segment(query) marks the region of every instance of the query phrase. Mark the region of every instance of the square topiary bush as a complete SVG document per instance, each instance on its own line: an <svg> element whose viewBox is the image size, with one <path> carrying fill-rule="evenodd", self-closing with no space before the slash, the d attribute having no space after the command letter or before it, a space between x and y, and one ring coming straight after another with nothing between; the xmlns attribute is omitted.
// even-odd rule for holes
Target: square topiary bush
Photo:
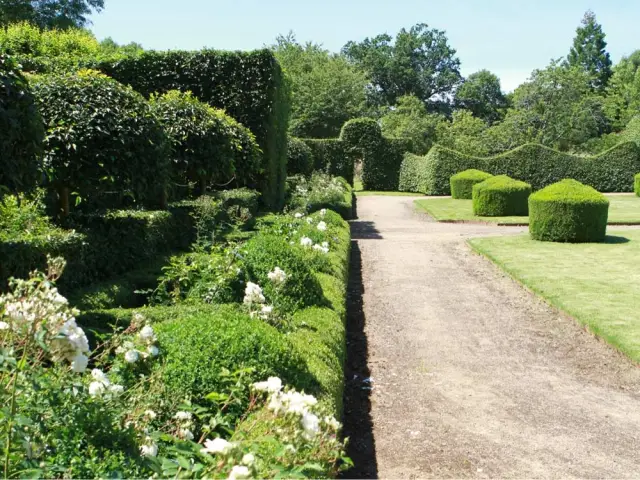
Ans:
<svg viewBox="0 0 640 480"><path fill-rule="evenodd" d="M532 190L529 184L511 178L505 175L500 175L488 179L473 186L473 191L472 195L474 215L481 216L526 216L528 213L528 199Z"/></svg>
<svg viewBox="0 0 640 480"><path fill-rule="evenodd" d="M452 198L457 199L472 199L473 187L475 184L480 183L492 177L494 175L475 169L469 169L452 176L450 180Z"/></svg>
<svg viewBox="0 0 640 480"><path fill-rule="evenodd" d="M605 240L608 217L609 200L602 194L590 187L571 179L566 179L547 187L533 194L529 199L530 221L529 229L531 237L535 240L561 242L600 242Z"/></svg>

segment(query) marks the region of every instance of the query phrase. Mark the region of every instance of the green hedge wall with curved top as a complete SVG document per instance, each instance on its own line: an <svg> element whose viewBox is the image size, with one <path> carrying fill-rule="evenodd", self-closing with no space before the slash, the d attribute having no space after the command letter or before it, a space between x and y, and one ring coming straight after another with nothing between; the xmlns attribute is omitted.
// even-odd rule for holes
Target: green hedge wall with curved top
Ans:
<svg viewBox="0 0 640 480"><path fill-rule="evenodd" d="M600 242L605 240L608 217L609 200L593 188L571 179L566 179L551 185L531 195L529 202L529 216L530 220L529 229L531 237L536 240L560 242Z"/></svg>
<svg viewBox="0 0 640 480"><path fill-rule="evenodd" d="M511 178L505 175L491 177L482 182L475 184L472 188L473 211L474 215L483 216L526 216L528 213L528 200L532 190L529 184Z"/></svg>
<svg viewBox="0 0 640 480"><path fill-rule="evenodd" d="M260 187L263 194L262 199L267 206L278 209L284 204L287 152L287 134L291 101L289 84L273 53L267 49L245 52L228 52L205 49L200 51L150 51L128 55L117 54L112 56L92 58L67 58L24 57L20 59L26 71L42 73L71 71L84 68L96 69L125 84L147 97L154 93L165 93L171 90L191 91L196 98L214 107L224 109L226 113L246 127L255 135L263 154L261 167L263 171L259 185L237 183L236 186Z"/></svg>
<svg viewBox="0 0 640 480"><path fill-rule="evenodd" d="M573 178L602 192L633 192L634 175L640 171L640 148L633 142L626 142L618 145L596 156L590 157L582 157L561 152L536 144L527 144L497 156L485 158L471 156L436 145L430 151L420 163L421 174L424 178L419 192L430 195L450 195L450 179L454 174L469 169L479 169L495 175L504 174L531 184L535 191L565 178ZM409 168L411 164L404 162L405 168Z"/></svg>
<svg viewBox="0 0 640 480"><path fill-rule="evenodd" d="M486 180L492 177L492 175L476 169L469 169L452 176L450 180L451 192L452 199L472 199L473 190L473 186Z"/></svg>

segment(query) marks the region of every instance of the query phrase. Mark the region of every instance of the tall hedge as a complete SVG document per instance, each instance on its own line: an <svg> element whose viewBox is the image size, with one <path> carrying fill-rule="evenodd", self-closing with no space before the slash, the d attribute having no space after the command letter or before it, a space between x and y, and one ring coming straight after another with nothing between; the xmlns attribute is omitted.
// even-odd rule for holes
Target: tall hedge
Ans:
<svg viewBox="0 0 640 480"><path fill-rule="evenodd" d="M420 171L425 180L421 183L419 192L430 195L450 195L450 177L459 172L469 169L479 169L495 175L504 174L531 184L535 191L565 178L573 178L602 192L633 192L634 176L640 169L640 148L633 142L627 142L618 145L596 156L590 157L582 157L561 152L536 144L527 144L497 156L486 158L474 157L436 145L430 151L420 162ZM416 160L410 157L410 161L405 161L402 168L415 168Z"/></svg>
<svg viewBox="0 0 640 480"><path fill-rule="evenodd" d="M313 161L313 170L327 173L334 176L339 176L344 178L351 184L353 184L354 174L354 161L353 156L347 154L346 146L339 138L333 139L302 139L311 150Z"/></svg>
<svg viewBox="0 0 640 480"><path fill-rule="evenodd" d="M299 174L306 176L310 176L314 169L314 162L313 153L310 147L301 139L294 137L289 137L288 140L287 167L287 173L289 176Z"/></svg>
<svg viewBox="0 0 640 480"><path fill-rule="evenodd" d="M189 92L184 93L175 90L159 96L153 95L151 99L152 111L163 127L171 142L171 161L172 178L179 186L190 182L199 185L199 194L204 195L209 187L226 184L235 177L244 185L249 184L257 178L260 168L260 151L253 135L250 131L220 110L198 100Z"/></svg>
<svg viewBox="0 0 640 480"><path fill-rule="evenodd" d="M97 69L148 97L154 93L165 93L171 90L191 91L196 98L216 108L224 109L226 113L253 132L263 153L262 169L263 174L259 183L263 194L262 199L269 207L278 208L284 204L287 152L287 134L290 111L290 91L289 84L271 50L265 49L248 52L228 52L205 49L200 51L150 51L129 55L120 54L106 58L25 58L24 62L29 70L37 72L66 71L81 68Z"/></svg>
<svg viewBox="0 0 640 480"><path fill-rule="evenodd" d="M163 129L152 113L149 105L139 93L96 71L84 70L69 74L40 76L33 83L33 90L41 113L47 127L47 134L44 145L45 151L45 165L52 183L58 189L62 211L69 214L69 192L76 192L84 201L88 200L100 206L119 207L126 198L132 197L136 202L148 205L157 205L164 202L162 196L166 187L169 163L167 138Z"/></svg>
<svg viewBox="0 0 640 480"><path fill-rule="evenodd" d="M34 186L38 180L44 133L44 127L29 86L26 80L19 70L17 63L10 57L0 54L0 196L3 187L13 192L27 190Z"/></svg>

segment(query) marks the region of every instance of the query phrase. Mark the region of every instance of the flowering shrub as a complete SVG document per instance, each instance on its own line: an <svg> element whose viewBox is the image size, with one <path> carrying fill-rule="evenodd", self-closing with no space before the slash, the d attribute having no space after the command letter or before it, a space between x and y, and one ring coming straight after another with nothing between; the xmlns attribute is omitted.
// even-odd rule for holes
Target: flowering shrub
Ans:
<svg viewBox="0 0 640 480"><path fill-rule="evenodd" d="M287 205L287 209L291 211L310 213L326 208L330 208L337 211L346 218L350 218L352 206L352 190L349 184L343 179L339 177L332 177L324 173L318 172L314 172L310 179L300 176L291 177L288 179L289 195Z"/></svg>

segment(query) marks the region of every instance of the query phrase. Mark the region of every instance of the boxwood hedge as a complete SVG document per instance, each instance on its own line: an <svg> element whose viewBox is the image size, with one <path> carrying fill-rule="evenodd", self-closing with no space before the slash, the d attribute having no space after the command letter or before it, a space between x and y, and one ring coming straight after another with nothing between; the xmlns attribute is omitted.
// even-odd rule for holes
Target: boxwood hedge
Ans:
<svg viewBox="0 0 640 480"><path fill-rule="evenodd" d="M450 180L451 192L452 199L472 199L473 187L475 184L480 183L492 177L492 175L476 169L469 169L452 176Z"/></svg>
<svg viewBox="0 0 640 480"><path fill-rule="evenodd" d="M505 175L491 177L480 183L475 184L472 188L473 211L474 215L483 216L526 216L528 213L528 198L531 193L531 186L527 183L515 180Z"/></svg>
<svg viewBox="0 0 640 480"><path fill-rule="evenodd" d="M635 142L627 142L618 145L596 156L590 157L582 157L561 152L536 144L527 144L497 156L486 158L474 157L436 145L430 151L420 163L421 176L425 179L419 185L419 192L430 195L450 195L450 179L453 174L469 169L478 169L496 175L504 174L530 183L535 191L564 178L573 178L602 192L630 192L633 188L633 177L640 169L640 149ZM413 168L415 161L405 162L403 168ZM402 187L408 187L405 182Z"/></svg>
<svg viewBox="0 0 640 480"><path fill-rule="evenodd" d="M529 202L529 210L530 220L529 229L531 237L536 240L562 242L599 242L605 240L608 217L609 200L593 188L571 179L566 179L549 186L531 195Z"/></svg>
<svg viewBox="0 0 640 480"><path fill-rule="evenodd" d="M634 178L634 191L637 196L640 196L640 173L638 174L636 174Z"/></svg>
<svg viewBox="0 0 640 480"><path fill-rule="evenodd" d="M38 183L41 166L42 143L44 138L44 127L29 86L26 80L19 70L17 63L10 57L0 54L0 196L4 188L11 192L25 191L34 187Z"/></svg>

